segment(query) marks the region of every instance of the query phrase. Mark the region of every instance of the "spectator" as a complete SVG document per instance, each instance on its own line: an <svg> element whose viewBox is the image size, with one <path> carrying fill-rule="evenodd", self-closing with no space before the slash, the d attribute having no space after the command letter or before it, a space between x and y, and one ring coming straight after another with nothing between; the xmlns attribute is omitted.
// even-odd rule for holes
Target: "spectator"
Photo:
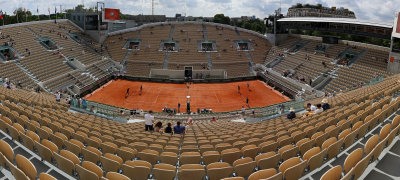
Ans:
<svg viewBox="0 0 400 180"><path fill-rule="evenodd" d="M212 122L216 122L216 118L214 116L211 121Z"/></svg>
<svg viewBox="0 0 400 180"><path fill-rule="evenodd" d="M156 132L160 132L161 134L162 130L162 121L161 123L160 121L156 123L154 130Z"/></svg>
<svg viewBox="0 0 400 180"><path fill-rule="evenodd" d="M311 111L315 111L316 110L316 106L315 106L310 103L307 104L307 109L309 109Z"/></svg>
<svg viewBox="0 0 400 180"><path fill-rule="evenodd" d="M185 126L181 126L181 123L178 121L176 126L174 126L174 133L177 134L184 134L185 132Z"/></svg>
<svg viewBox="0 0 400 180"><path fill-rule="evenodd" d="M165 129L165 133L169 133L172 134L172 129L171 125L172 127L171 123L168 123L166 128Z"/></svg>
<svg viewBox="0 0 400 180"><path fill-rule="evenodd" d="M152 114L152 110L150 110L149 113L145 114L145 131L149 131L147 130L153 131L154 129L153 130L154 116Z"/></svg>
<svg viewBox="0 0 400 180"><path fill-rule="evenodd" d="M291 120L297 117L296 116L296 115L293 108L290 108L290 111L288 115L287 116L288 119Z"/></svg>
<svg viewBox="0 0 400 180"><path fill-rule="evenodd" d="M22 83L19 81L18 80L17 86L18 88L22 88Z"/></svg>
<svg viewBox="0 0 400 180"><path fill-rule="evenodd" d="M322 105L321 104L317 104L316 109L314 112L314 114L319 114L317 113L323 112Z"/></svg>
<svg viewBox="0 0 400 180"><path fill-rule="evenodd" d="M323 110L325 111L329 109L330 109L330 104L328 104L328 99L324 98L322 101L323 105L322 106Z"/></svg>
<svg viewBox="0 0 400 180"><path fill-rule="evenodd" d="M60 102L61 97L61 93L57 91L56 92L56 101L59 102Z"/></svg>
<svg viewBox="0 0 400 180"><path fill-rule="evenodd" d="M186 125L192 125L193 123L193 119L192 118L188 118L188 121L187 119Z"/></svg>

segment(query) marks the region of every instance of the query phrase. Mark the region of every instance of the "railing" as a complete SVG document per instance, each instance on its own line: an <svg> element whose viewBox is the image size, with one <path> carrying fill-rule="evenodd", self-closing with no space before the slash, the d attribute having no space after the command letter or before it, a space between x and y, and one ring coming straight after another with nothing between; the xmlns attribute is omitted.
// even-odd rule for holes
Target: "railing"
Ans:
<svg viewBox="0 0 400 180"><path fill-rule="evenodd" d="M132 110L105 104L93 101L86 100L86 106L82 103L77 103L76 100L71 102L70 108L73 110L107 118L118 122L125 123L127 122L127 117L131 112ZM281 108L283 104L284 109L284 113L289 112L290 108L294 108L297 112L304 109L304 100L293 100L289 101L264 107L260 107L256 108L246 109L246 111L249 115L249 113L256 112L256 117L265 117L277 115L281 114ZM235 110L237 111L219 112L215 113L211 113L216 116L220 116L228 114L232 114L233 115L238 114L242 112L241 110ZM169 113L157 112L156 111L155 115L166 115ZM120 114L122 110L124 115Z"/></svg>

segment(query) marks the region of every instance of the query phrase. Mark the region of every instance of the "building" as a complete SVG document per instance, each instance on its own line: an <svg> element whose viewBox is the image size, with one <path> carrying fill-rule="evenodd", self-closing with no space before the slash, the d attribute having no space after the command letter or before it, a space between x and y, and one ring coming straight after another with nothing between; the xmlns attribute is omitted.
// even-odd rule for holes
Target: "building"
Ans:
<svg viewBox="0 0 400 180"><path fill-rule="evenodd" d="M355 14L354 12L349 10L342 7L337 9L336 7L330 7L332 8L327 7L317 6L309 6L297 8L297 6L295 7L288 8L287 17L323 17L342 18L356 18Z"/></svg>

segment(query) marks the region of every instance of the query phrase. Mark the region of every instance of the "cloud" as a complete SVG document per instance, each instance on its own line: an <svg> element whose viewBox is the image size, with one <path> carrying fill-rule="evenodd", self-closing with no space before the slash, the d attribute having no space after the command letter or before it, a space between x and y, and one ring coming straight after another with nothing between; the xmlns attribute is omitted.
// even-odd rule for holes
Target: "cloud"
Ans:
<svg viewBox="0 0 400 180"><path fill-rule="evenodd" d="M231 17L248 16L254 15L259 18L267 17L269 14L273 14L275 10L281 7L284 14L286 13L288 8L297 3L310 4L315 4L320 3L325 6L345 7L355 12L356 16L360 19L377 21L392 22L395 13L399 4L399 0L315 0L244 0L172 0L155 0L155 14L164 14L168 16L174 16L176 13L185 14L189 16L199 16L208 17L213 16L218 13L222 13ZM0 9L10 14L18 7L26 8L35 14L38 7L40 14L47 14L50 7L53 13L55 5L59 9L60 4L65 8L70 9L84 2L86 7L95 7L98 0L72 0L68 1L62 0L0 0L1 5ZM152 0L104 0L106 7L121 9L121 12L127 14L151 14L151 10Z"/></svg>

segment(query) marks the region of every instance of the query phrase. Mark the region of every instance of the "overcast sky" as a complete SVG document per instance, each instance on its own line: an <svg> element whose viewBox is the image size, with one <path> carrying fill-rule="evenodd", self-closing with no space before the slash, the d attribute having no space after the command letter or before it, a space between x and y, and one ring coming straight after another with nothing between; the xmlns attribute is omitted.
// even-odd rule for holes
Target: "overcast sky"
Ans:
<svg viewBox="0 0 400 180"><path fill-rule="evenodd" d="M297 3L304 3L315 4L320 3L326 6L344 7L354 11L358 19L379 21L392 22L395 12L400 10L400 0L301 0L299 1L291 0L208 0L155 0L155 14L161 15L174 16L176 12L189 16L202 16L207 17L212 16L218 13L222 13L231 17L248 16L254 15L259 18L263 18L274 12L275 9L282 7L282 11L285 15L288 8ZM38 7L40 14L47 14L49 6L54 13L54 6L62 6L69 9L79 4L84 4L91 7L96 5L97 0L0 0L0 9L10 14L18 7L26 8L30 10L35 14ZM151 14L151 0L104 0L106 7L121 9L121 12L127 14Z"/></svg>

